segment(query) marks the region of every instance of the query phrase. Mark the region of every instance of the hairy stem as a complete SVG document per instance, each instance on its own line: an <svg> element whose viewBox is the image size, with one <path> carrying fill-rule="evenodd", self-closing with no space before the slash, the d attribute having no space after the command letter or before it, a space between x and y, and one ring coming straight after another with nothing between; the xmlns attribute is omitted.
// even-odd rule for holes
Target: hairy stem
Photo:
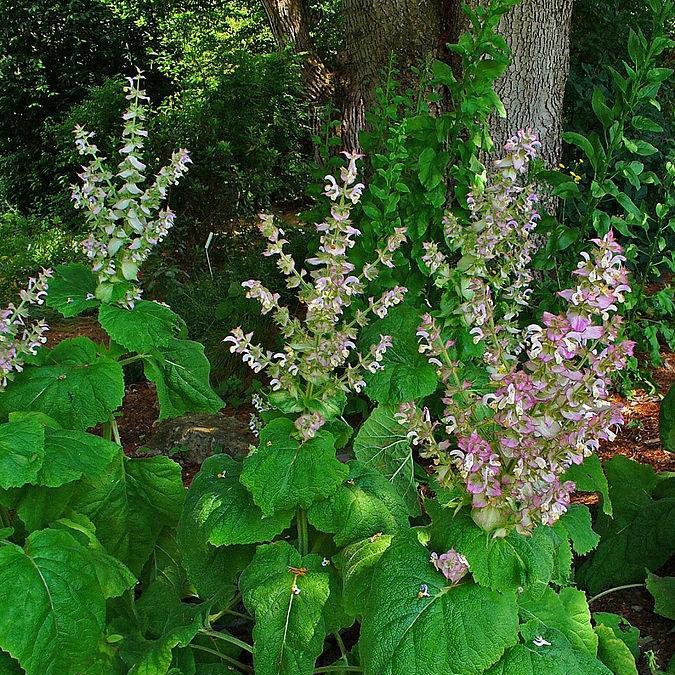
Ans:
<svg viewBox="0 0 675 675"><path fill-rule="evenodd" d="M251 667L227 655L210 648L195 644L190 644L190 648L217 656L242 672L251 673L255 672Z"/></svg>
<svg viewBox="0 0 675 675"><path fill-rule="evenodd" d="M589 605L601 598L605 596L613 593L618 591L636 588L641 588L646 585L643 583L638 583L636 584L631 584L615 587L604 591L592 597L588 602Z"/></svg>
<svg viewBox="0 0 675 675"><path fill-rule="evenodd" d="M302 509L298 509L296 517L298 533L298 546L301 557L307 555L309 549L308 528L308 524L306 512Z"/></svg>
<svg viewBox="0 0 675 675"><path fill-rule="evenodd" d="M253 647L247 643L230 634L206 629L200 629L200 633L216 639L219 639L239 647L239 648L253 654Z"/></svg>

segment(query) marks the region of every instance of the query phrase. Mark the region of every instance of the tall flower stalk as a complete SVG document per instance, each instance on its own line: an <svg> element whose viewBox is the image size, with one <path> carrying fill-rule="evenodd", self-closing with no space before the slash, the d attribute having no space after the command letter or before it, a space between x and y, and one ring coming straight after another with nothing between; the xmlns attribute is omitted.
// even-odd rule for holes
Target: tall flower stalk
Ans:
<svg viewBox="0 0 675 675"><path fill-rule="evenodd" d="M389 309L403 300L406 289L398 286L388 289L378 297L367 297L368 286L378 275L381 267L394 267L394 254L405 240L405 229L397 229L375 253L375 257L358 272L347 256L360 232L353 225L350 218L351 209L360 200L364 187L357 179L357 154L344 153L348 164L341 169L340 182L330 175L326 176L325 196L332 200L330 216L316 227L320 235L318 252L306 261L309 270L300 267L285 250L285 232L276 226L271 215L261 214L260 230L268 242L264 255L278 257L277 265L286 278L286 287L296 290L303 309L293 316L286 307L279 304L280 294L272 292L255 279L243 283L247 297L258 299L263 314L271 314L286 342L281 352L273 353L252 342L253 334L236 327L226 339L231 345L230 351L238 354L256 372L265 371L270 379L269 403L288 413L299 413L295 423L302 440L312 438L329 418L340 412L346 391L361 391L365 385L364 374L379 370L385 352L391 345L391 336L382 335L365 356L357 352L358 333L375 317L385 317Z"/></svg>
<svg viewBox="0 0 675 675"><path fill-rule="evenodd" d="M618 426L623 423L620 408L609 401L610 376L624 367L635 343L619 339L622 318L616 314L629 289L622 251L612 232L593 242L593 250L583 253L575 273L578 285L558 293L568 305L558 316L545 312L541 323L519 328L516 318L529 297L531 236L536 220L536 195L531 189L518 186L516 180L527 171L527 164L539 145L534 136L521 132L506 145L506 157L496 163L497 179L485 192L470 199L473 223L467 234L451 231L448 239L472 259L466 266L477 274L466 279L466 300L458 309L476 344L484 345L483 360L489 375L488 394L462 379L462 365L457 361L453 341L443 339L441 327L430 314L425 315L417 333L421 352L427 355L445 385L444 412L436 421L426 409L419 410L414 404L403 404L396 417L409 431L409 436L436 464L440 484L463 491L477 523L497 536L503 536L512 528L527 535L539 524L553 525L567 509L575 484L564 479L565 472L598 449L600 441L613 439ZM509 256L500 273L491 271L492 260L498 265ZM444 259L435 269L448 264Z"/></svg>
<svg viewBox="0 0 675 675"><path fill-rule="evenodd" d="M72 199L76 208L85 211L90 234L82 243L83 251L90 260L99 282L95 295L104 302L117 302L131 308L142 295L137 282L140 267L155 246L165 238L174 222L175 214L168 206L161 207L167 197L169 188L177 183L186 172L191 161L187 150L181 149L174 152L168 165L162 168L147 186L146 164L141 160L148 132L144 128L148 98L142 88L143 77L139 71L136 77L127 79L125 90L128 107L123 116L123 140L119 152L122 157L115 171L108 165L93 142L94 134L79 126L75 130L75 140L79 154L90 159L78 175L82 183L71 186Z"/></svg>

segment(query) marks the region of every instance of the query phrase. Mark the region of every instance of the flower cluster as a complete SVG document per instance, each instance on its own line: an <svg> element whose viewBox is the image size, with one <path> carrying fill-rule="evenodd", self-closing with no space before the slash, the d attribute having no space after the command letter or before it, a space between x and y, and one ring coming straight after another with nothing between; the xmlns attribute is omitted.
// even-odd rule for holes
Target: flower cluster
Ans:
<svg viewBox="0 0 675 675"><path fill-rule="evenodd" d="M451 548L447 552L440 555L434 552L431 555L430 561L435 568L444 575L446 579L454 585L458 583L465 577L469 570L469 566L468 562L464 556Z"/></svg>
<svg viewBox="0 0 675 675"><path fill-rule="evenodd" d="M382 266L394 268L394 254L405 240L405 229L397 229L376 252L374 260L364 265L360 275L347 256L360 232L351 223L350 210L360 199L364 186L356 182L358 154L344 153L349 164L342 168L340 184L333 176L326 176L325 194L331 201L330 216L316 227L321 236L318 251L306 261L311 271L300 268L284 248L287 243L283 230L276 226L271 215L261 215L260 230L269 242L264 255L278 257L277 265L286 278L288 289L296 289L304 310L293 316L287 308L279 304L280 297L255 280L243 282L247 297L258 299L263 314L271 314L285 339L283 352L273 353L252 342L253 334L236 327L226 339L231 345L231 352L240 354L255 372L266 371L272 391L287 398L293 410L302 413L295 422L299 435L303 440L313 437L326 421L326 415L318 411L313 402L325 403L349 390L359 391L365 386L364 375L379 369L385 352L391 345L391 337L382 335L365 356L356 352L358 333L373 317L385 317L390 308L402 302L406 289L398 286L387 290L380 296L364 298L357 306L353 306L355 299L366 295L368 284L377 277Z"/></svg>
<svg viewBox="0 0 675 675"><path fill-rule="evenodd" d="M80 155L91 158L78 175L82 184L71 186L72 199L76 208L84 210L91 234L82 243L83 250L99 280L97 295L103 301L117 301L131 308L142 293L136 284L140 267L155 246L165 238L174 222L175 214L167 207L161 208L171 186L176 184L186 172L191 161L188 152L182 149L173 153L170 163L161 169L150 184L144 187L146 166L141 158L147 132L144 128L147 97L141 87L142 77L140 73L134 78L129 78L125 91L129 106L123 115L124 127L120 161L115 172L107 166L93 140L94 134L78 126L75 130L76 145Z"/></svg>
<svg viewBox="0 0 675 675"><path fill-rule="evenodd" d="M0 391L5 388L14 373L21 372L26 356L35 354L37 349L46 342L45 334L49 327L43 319L31 323L27 322L29 305L42 305L47 294L48 286L48 279L52 277L52 271L43 269L41 273L35 278L30 278L26 289L20 291L21 302L18 306L11 304L6 308L0 311Z"/></svg>
<svg viewBox="0 0 675 675"><path fill-rule="evenodd" d="M490 292L499 294L499 312L504 318L501 323L504 331L501 337L505 348L512 349L515 345L508 328L514 329L516 319L522 308L528 302L531 291L529 286L532 278L529 268L534 247L533 232L540 217L536 207L539 198L531 185L524 184L530 161L535 158L541 145L535 133L522 130L505 144L503 157L495 162L495 169L486 185L476 185L467 198L471 222L463 225L452 212L446 213L443 222L446 242L453 255L461 256L459 265L465 276L472 279L471 285L463 289L463 300L468 300L460 308L470 326L475 326L475 341L480 340L486 317L481 304L490 301ZM438 287L447 287L451 274L450 261L435 242L426 242L422 259Z"/></svg>
<svg viewBox="0 0 675 675"><path fill-rule="evenodd" d="M482 395L460 379L461 365L453 360L452 343L444 342L432 316L426 316L418 332L421 350L436 367L446 387L444 415L439 423L431 423L428 414L411 411L409 404L397 415L415 441L424 445L437 464L441 483L461 483L470 497L476 523L502 535L513 525L520 533L528 533L539 524L553 525L566 510L575 484L564 480L565 471L598 449L601 440L613 440L617 426L623 423L620 409L607 399L611 374L624 367L635 343L618 339L622 320L615 312L629 290L621 247L610 231L603 239L594 239L592 253L584 253L575 274L579 284L558 294L567 302L567 310L558 315L544 313L542 325L529 325L517 341L524 343L522 359L506 351L499 338L502 329L494 320L494 307L489 293L484 293L472 313L483 318L481 326L490 327L476 335L480 341L493 342L484 353L491 379L491 392ZM434 436L437 428L443 426L446 436L440 443Z"/></svg>

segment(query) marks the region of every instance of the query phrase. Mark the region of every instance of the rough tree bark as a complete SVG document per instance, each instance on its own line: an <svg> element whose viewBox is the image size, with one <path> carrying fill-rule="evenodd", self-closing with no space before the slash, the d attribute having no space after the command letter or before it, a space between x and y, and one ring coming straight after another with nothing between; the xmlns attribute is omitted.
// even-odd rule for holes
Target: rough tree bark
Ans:
<svg viewBox="0 0 675 675"><path fill-rule="evenodd" d="M358 134L365 124L364 109L374 101L374 91L393 51L396 56L399 67L405 69L437 54L444 41L440 38L444 23L444 8L451 0L343 0L342 7L345 49L340 59L339 72L330 73L317 54L309 32L309 14L305 0L261 0L266 12L272 32L280 48L291 47L305 57L303 63L303 77L310 102L320 104L332 97L342 112L342 136L344 145L350 149L358 148Z"/></svg>
<svg viewBox="0 0 675 675"><path fill-rule="evenodd" d="M376 86L392 52L401 68L419 64L428 58L441 54L445 43L463 31L466 25L459 8L462 0L342 0L345 46L338 73L330 73L319 57L310 37L306 0L262 0L274 35L281 48L289 46L305 56L303 72L310 102L322 103L332 97L342 111L342 137L347 148L358 147L358 132L365 126L364 111L373 101ZM500 19L499 29L512 48L513 62L497 84L497 90L506 108L507 118L493 120L493 137L498 147L519 128L533 127L541 136L544 159L551 164L558 161L561 148L562 106L569 65L569 34L573 0L523 0ZM475 4L487 0L470 0Z"/></svg>
<svg viewBox="0 0 675 675"><path fill-rule="evenodd" d="M537 131L542 142L542 156L547 163L553 165L559 161L561 150L562 118L564 93L569 70L569 38L573 0L523 0L502 17L497 30L506 38L512 52L512 60L510 66L496 84L496 90L506 109L506 118L494 118L491 127L491 134L498 149L517 129L530 127Z"/></svg>

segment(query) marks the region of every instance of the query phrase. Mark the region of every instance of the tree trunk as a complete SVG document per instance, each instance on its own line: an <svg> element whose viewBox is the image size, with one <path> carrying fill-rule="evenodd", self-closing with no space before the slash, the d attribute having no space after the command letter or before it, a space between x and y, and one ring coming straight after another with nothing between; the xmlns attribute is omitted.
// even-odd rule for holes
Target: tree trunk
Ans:
<svg viewBox="0 0 675 675"><path fill-rule="evenodd" d="M410 72L411 67L418 66L428 59L437 55L442 45L441 37L444 27L444 0L343 0L342 7L345 36L345 52L343 61L342 84L344 91L342 137L348 148L358 148L358 133L365 125L365 110L372 105L375 99L375 89L381 82L391 55L395 56L397 67Z"/></svg>
<svg viewBox="0 0 675 675"><path fill-rule="evenodd" d="M303 79L308 99L311 104L321 104L330 99L334 89L333 76L316 52L314 45L309 33L308 11L305 0L261 0L266 13L273 36L281 49L289 47L303 56L302 71Z"/></svg>
<svg viewBox="0 0 675 675"><path fill-rule="evenodd" d="M549 165L554 165L560 160L561 146L563 100L569 69L569 37L573 0L523 0L500 19L499 30L507 40L512 50L512 61L506 72L497 82L496 89L506 109L507 118L496 118L492 126L492 136L498 149L518 129L531 127L539 134L542 144L542 156Z"/></svg>

